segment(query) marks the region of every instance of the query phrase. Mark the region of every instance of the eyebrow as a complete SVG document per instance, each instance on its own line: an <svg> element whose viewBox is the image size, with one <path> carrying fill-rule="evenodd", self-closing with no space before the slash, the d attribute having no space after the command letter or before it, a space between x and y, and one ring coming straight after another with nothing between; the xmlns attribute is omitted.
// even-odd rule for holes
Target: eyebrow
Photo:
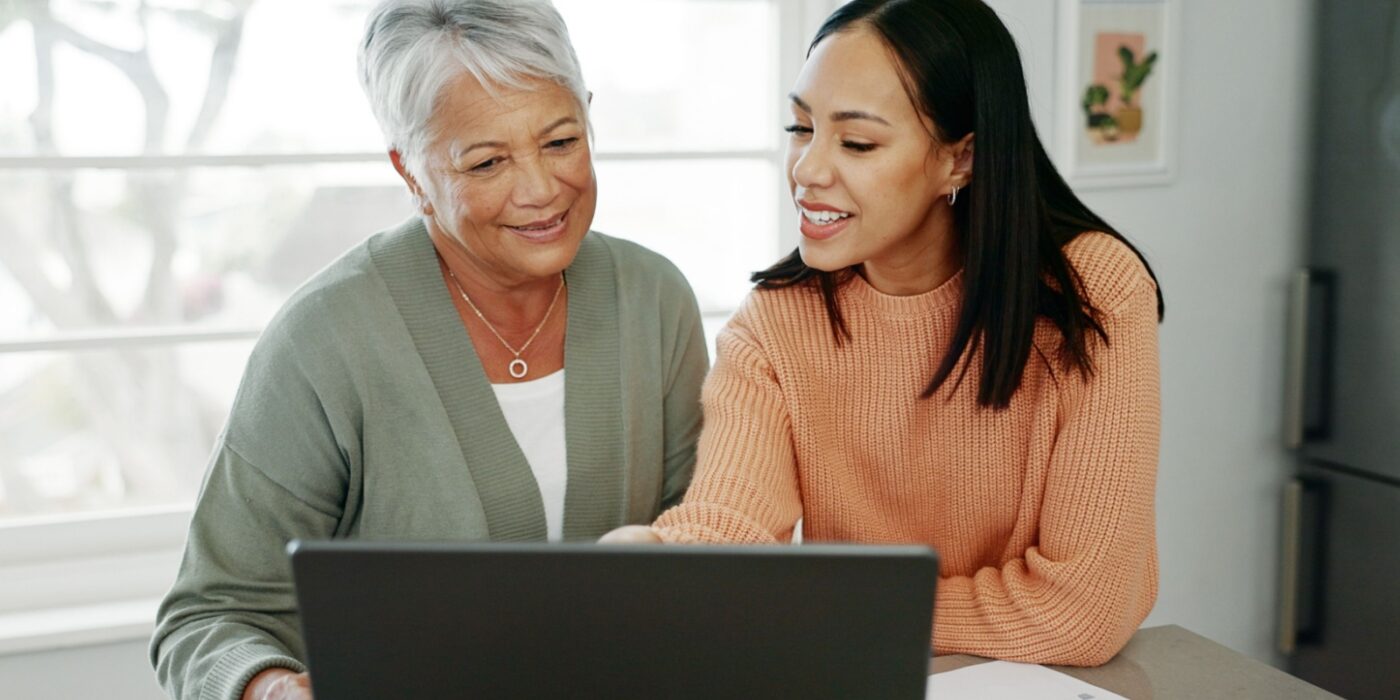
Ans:
<svg viewBox="0 0 1400 700"><path fill-rule="evenodd" d="M866 120L876 122L887 126L891 126L888 121L874 114L868 112L857 110L844 110L831 113L830 118L834 121ZM812 108L804 101L794 93L789 95L790 100L800 109L808 114L812 114Z"/></svg>
<svg viewBox="0 0 1400 700"><path fill-rule="evenodd" d="M474 150L482 148L505 148L507 144L500 141L484 141L474 143L464 148L454 152L454 159L459 158ZM578 120L570 115L556 120L540 131L540 135L548 134L561 126L571 123L577 124Z"/></svg>
<svg viewBox="0 0 1400 700"><path fill-rule="evenodd" d="M571 123L578 124L578 120L571 116L565 116L551 123L540 132L540 135L548 134L561 126Z"/></svg>

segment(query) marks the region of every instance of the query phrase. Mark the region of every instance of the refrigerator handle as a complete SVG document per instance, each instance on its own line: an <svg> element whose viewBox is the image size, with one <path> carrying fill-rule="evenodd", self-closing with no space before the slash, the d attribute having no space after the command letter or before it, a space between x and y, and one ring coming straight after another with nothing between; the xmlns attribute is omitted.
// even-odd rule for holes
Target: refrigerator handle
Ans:
<svg viewBox="0 0 1400 700"><path fill-rule="evenodd" d="M1319 644L1323 635L1324 616L1326 551L1329 487L1325 481L1304 476L1291 479L1285 486L1283 494L1283 522L1278 627L1278 650L1285 655L1293 654L1300 644Z"/></svg>
<svg viewBox="0 0 1400 700"><path fill-rule="evenodd" d="M1329 270L1305 268L1298 271L1291 282L1284 396L1284 443L1289 449L1298 450L1308 441L1326 439L1330 434L1331 370L1333 333L1334 329L1336 274Z"/></svg>
<svg viewBox="0 0 1400 700"><path fill-rule="evenodd" d="M1301 553L1302 499L1304 486L1300 480L1294 479L1286 484L1283 493L1283 534L1282 538L1279 625L1278 650L1285 655L1290 655L1296 650L1299 565Z"/></svg>
<svg viewBox="0 0 1400 700"><path fill-rule="evenodd" d="M1304 411L1307 353L1309 295L1312 282L1312 272L1305 268L1295 273L1290 290L1286 380L1284 389L1285 399L1285 414L1284 437L1286 447L1293 450L1299 449L1303 444L1305 429L1305 409Z"/></svg>

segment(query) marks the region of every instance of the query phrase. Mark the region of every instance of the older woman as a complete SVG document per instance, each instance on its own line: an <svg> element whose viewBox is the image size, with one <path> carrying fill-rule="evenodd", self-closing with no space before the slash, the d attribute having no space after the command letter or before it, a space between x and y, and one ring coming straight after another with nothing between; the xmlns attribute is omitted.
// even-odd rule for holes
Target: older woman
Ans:
<svg viewBox="0 0 1400 700"><path fill-rule="evenodd" d="M382 3L370 15L360 53L362 82L389 143L389 155L416 202L419 216L356 247L301 288L274 319L254 350L197 504L178 580L162 606L150 651L161 682L174 698L307 697L302 641L284 548L289 539L360 537L427 540L591 540L619 525L649 521L680 498L689 479L700 422L699 388L708 364L696 301L684 279L667 260L636 245L589 231L596 204L585 89L563 20L546 0L401 0Z"/></svg>

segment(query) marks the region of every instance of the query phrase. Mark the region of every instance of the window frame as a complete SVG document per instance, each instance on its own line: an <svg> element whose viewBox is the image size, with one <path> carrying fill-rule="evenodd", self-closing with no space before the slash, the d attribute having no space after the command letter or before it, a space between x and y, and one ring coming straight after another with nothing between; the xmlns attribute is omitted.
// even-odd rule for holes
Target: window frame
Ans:
<svg viewBox="0 0 1400 700"><path fill-rule="evenodd" d="M152 632L155 606L174 578L194 506L190 503L164 507L19 518L0 522L0 602L0 655L142 637ZM236 154L235 155L65 156L0 157L0 171L106 169L135 170L233 166L240 167L385 162L384 152ZM0 338L0 357L29 352L64 352L252 340L262 331L257 327L176 326L99 328L49 334L42 337ZM807 42L825 17L845 0L771 0L777 19L777 82L773 90L777 116L788 111L787 93L804 63ZM645 152L595 152L596 162L728 160L763 160L783 173L785 158L783 142L776 138L772 148L722 151L661 150ZM797 246L797 220L784 177L775 182L772 199L778 226L774 259ZM707 326L716 327L735 309L702 309Z"/></svg>

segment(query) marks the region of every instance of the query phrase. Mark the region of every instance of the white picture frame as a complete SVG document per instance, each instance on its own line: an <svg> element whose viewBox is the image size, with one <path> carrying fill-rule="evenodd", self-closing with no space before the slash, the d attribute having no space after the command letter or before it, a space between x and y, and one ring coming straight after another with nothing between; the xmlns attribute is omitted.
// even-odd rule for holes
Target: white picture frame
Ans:
<svg viewBox="0 0 1400 700"><path fill-rule="evenodd" d="M1179 110L1178 61L1181 0L1059 0L1057 5L1056 150L1059 169L1076 190L1161 185L1174 181L1176 166L1177 117Z"/></svg>

